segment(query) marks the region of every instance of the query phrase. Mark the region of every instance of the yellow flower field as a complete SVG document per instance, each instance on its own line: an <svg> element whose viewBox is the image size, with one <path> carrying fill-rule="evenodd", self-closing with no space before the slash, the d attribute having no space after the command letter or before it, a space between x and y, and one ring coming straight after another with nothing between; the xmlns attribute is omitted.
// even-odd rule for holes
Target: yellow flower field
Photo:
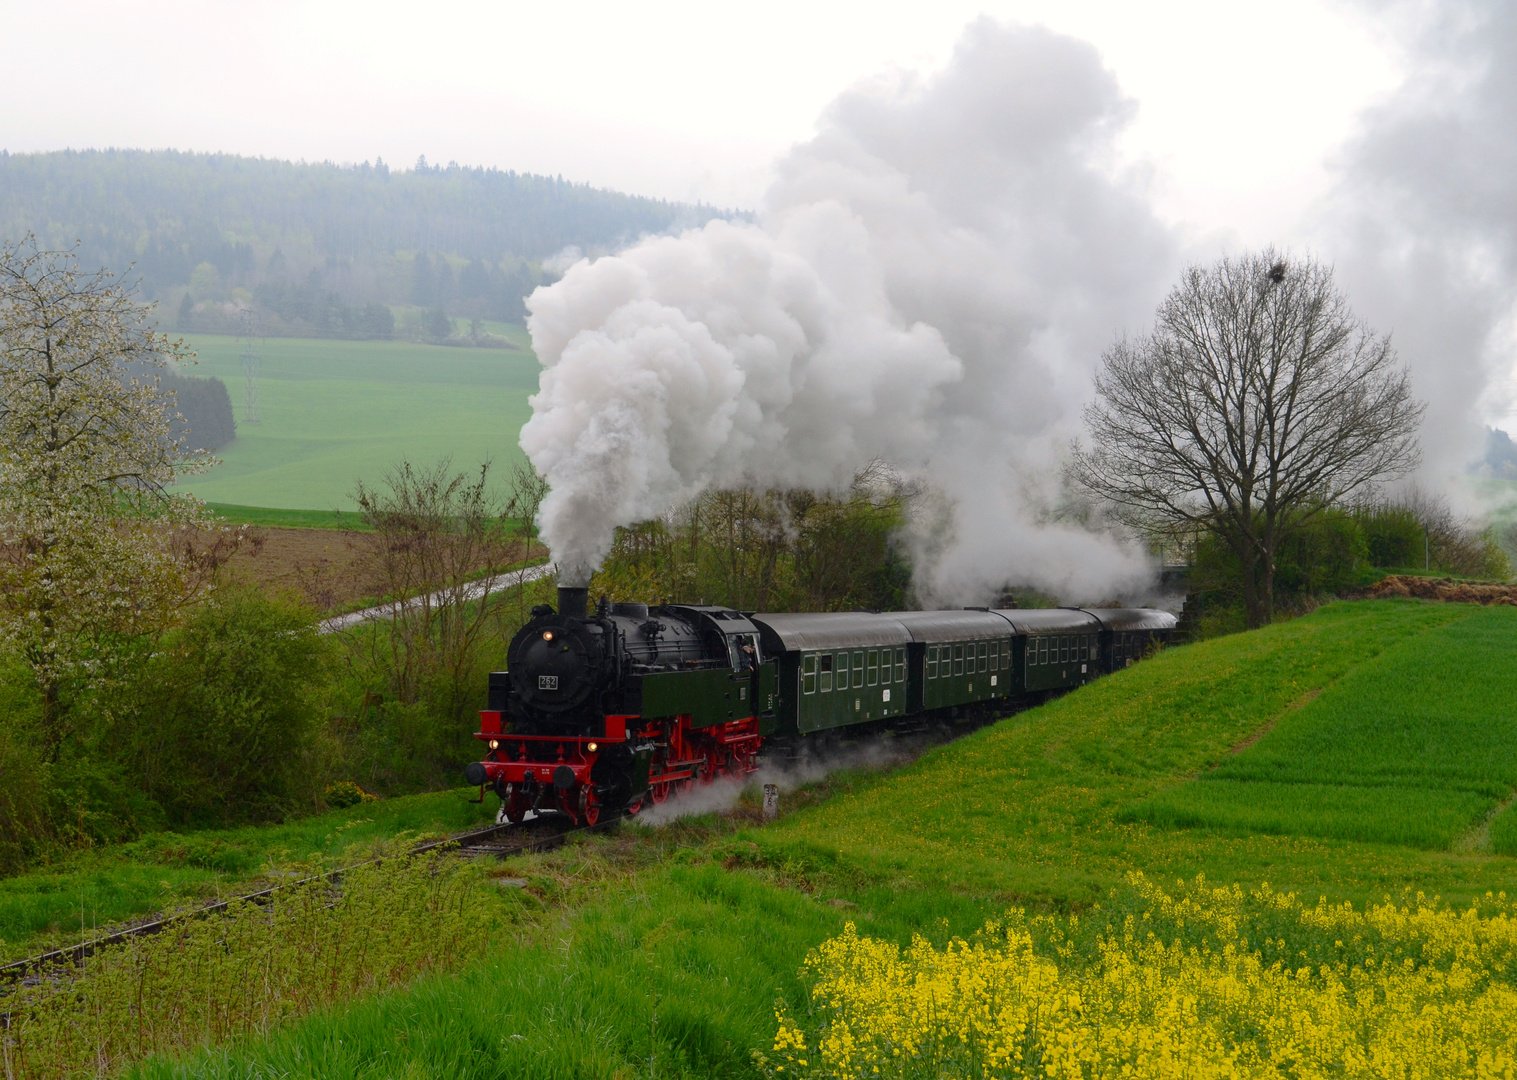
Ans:
<svg viewBox="0 0 1517 1080"><path fill-rule="evenodd" d="M1459 912L1419 896L1357 910L1349 905L1305 905L1293 894L1214 887L1199 879L1168 893L1140 875L1131 875L1123 907L1060 920L1014 912L968 940L954 939L940 950L919 936L908 949L858 935L854 924L810 953L804 968L811 981L811 1022L781 1012L772 1055L755 1055L769 1076L830 1078L922 1077L1371 1078L1512 1077L1517 1063L1517 992L1510 982L1517 949L1517 920L1505 894L1485 897L1478 906Z"/></svg>

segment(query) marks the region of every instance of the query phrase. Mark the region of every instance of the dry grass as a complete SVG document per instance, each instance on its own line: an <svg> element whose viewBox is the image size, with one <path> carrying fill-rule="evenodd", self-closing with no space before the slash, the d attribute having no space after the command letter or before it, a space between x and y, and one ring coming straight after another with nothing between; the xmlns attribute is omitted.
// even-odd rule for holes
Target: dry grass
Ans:
<svg viewBox="0 0 1517 1080"><path fill-rule="evenodd" d="M1391 575L1365 590L1363 597L1374 599L1397 597L1413 597L1427 600L1488 605L1517 605L1517 583L1459 581L1452 578L1428 578L1409 575Z"/></svg>

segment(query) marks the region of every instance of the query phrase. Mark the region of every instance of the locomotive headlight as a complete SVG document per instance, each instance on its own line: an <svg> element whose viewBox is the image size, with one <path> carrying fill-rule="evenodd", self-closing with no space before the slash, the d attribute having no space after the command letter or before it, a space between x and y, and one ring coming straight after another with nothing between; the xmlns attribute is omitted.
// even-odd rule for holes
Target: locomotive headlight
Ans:
<svg viewBox="0 0 1517 1080"><path fill-rule="evenodd" d="M488 744L490 750L493 751L497 750L499 747L499 740L491 739Z"/></svg>
<svg viewBox="0 0 1517 1080"><path fill-rule="evenodd" d="M551 630L544 631L542 636L544 641L551 642L554 638L554 632Z"/></svg>
<svg viewBox="0 0 1517 1080"><path fill-rule="evenodd" d="M592 741L588 743L586 748L588 752L595 753L598 749L598 744Z"/></svg>

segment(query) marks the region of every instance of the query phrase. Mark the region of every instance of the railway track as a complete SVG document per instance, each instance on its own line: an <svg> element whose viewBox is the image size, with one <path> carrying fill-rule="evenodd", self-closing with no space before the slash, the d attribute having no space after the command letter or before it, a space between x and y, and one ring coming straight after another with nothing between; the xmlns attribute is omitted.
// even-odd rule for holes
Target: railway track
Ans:
<svg viewBox="0 0 1517 1080"><path fill-rule="evenodd" d="M203 918L224 912L239 902L262 906L274 900L284 890L322 880L337 885L345 873L382 860L373 859L322 874L296 879L207 904L134 923L78 945L57 949L0 966L0 996L6 992L6 987L33 978L41 978L64 967L77 966L95 953L138 937L153 935L183 920ZM557 847L578 833L602 830L614 822L572 828L552 817L543 817L518 825L503 823L417 844L404 854L407 858L456 845L456 855L466 858L506 857L531 851L542 851Z"/></svg>

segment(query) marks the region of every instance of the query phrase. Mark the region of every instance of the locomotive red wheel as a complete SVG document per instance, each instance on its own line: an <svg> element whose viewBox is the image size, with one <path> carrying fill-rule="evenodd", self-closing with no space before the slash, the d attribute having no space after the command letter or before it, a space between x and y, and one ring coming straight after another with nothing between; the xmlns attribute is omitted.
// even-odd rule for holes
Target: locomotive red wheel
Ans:
<svg viewBox="0 0 1517 1080"><path fill-rule="evenodd" d="M600 816L601 807L598 805L589 805L583 808L581 816L585 826L595 826L599 820Z"/></svg>
<svg viewBox="0 0 1517 1080"><path fill-rule="evenodd" d="M630 817L638 814L642 808L644 800L640 798L631 802L624 808L626 815Z"/></svg>
<svg viewBox="0 0 1517 1080"><path fill-rule="evenodd" d="M654 805L661 805L668 799L673 785L669 781L652 783L649 792L649 798Z"/></svg>

